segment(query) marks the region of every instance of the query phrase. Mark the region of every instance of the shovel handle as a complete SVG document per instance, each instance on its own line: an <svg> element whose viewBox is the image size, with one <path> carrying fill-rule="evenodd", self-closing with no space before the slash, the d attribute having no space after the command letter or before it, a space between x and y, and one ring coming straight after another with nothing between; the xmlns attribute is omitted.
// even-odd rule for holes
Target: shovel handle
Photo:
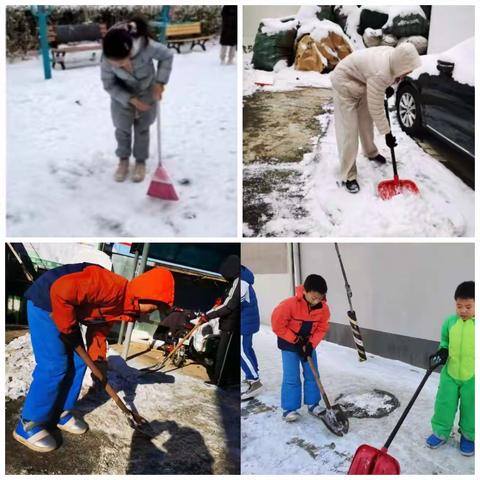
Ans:
<svg viewBox="0 0 480 480"><path fill-rule="evenodd" d="M317 369L316 369L311 356L308 356L307 359L308 363L313 374L318 387L321 393L321 395L325 403L326 408L331 411L331 405L326 394L320 379Z"/></svg>
<svg viewBox="0 0 480 480"><path fill-rule="evenodd" d="M394 147L390 147L390 151L391 155L393 170L394 174L394 178L398 178L398 174L396 160L395 154ZM392 126L391 125L388 108L388 101L386 97L384 100L384 105L386 116L387 119L390 126Z"/></svg>
<svg viewBox="0 0 480 480"><path fill-rule="evenodd" d="M410 401L405 409L396 425L388 438L383 448L387 450L392 442L405 419L408 414L421 391L424 385L433 371L440 365L436 364L430 366L426 372L421 382Z"/></svg>
<svg viewBox="0 0 480 480"><path fill-rule="evenodd" d="M141 417L130 410L120 398L117 393L111 385L107 382L105 378L83 346L79 345L80 346L75 347L75 351L85 363L95 376L98 380L104 384L104 388L107 393L114 401L124 414L129 417L133 417L135 421L139 421L136 418L137 415L141 420Z"/></svg>

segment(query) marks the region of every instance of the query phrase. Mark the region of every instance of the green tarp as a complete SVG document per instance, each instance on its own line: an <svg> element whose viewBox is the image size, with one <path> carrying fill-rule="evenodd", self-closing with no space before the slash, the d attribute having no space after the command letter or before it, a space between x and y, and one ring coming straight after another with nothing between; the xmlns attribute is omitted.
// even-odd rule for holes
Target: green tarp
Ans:
<svg viewBox="0 0 480 480"><path fill-rule="evenodd" d="M260 24L259 30L256 35L253 50L253 57L252 61L255 69L267 71L273 71L275 64L281 60L285 60L288 65L292 65L294 58L294 46L297 30L296 28L282 31L272 34L267 34L260 32L264 24ZM288 19L287 22L293 19Z"/></svg>

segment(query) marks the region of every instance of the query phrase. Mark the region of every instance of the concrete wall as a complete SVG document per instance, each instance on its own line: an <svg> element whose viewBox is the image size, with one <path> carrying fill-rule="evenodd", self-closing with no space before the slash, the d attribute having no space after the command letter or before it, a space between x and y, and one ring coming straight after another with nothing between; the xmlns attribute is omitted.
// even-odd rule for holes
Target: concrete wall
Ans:
<svg viewBox="0 0 480 480"><path fill-rule="evenodd" d="M475 7L471 5L433 5L430 22L430 26L428 50L428 54L438 53L450 48L475 34Z"/></svg>
<svg viewBox="0 0 480 480"><path fill-rule="evenodd" d="M439 334L441 321L454 312L453 294L456 287L461 281L474 279L474 247L470 244L391 243L359 244L340 244L340 250L347 274L348 279L353 291L352 301L361 326L373 330L437 341ZM328 298L332 314L332 322L348 324L345 313L348 307L344 284L334 246L330 244L301 244L302 270L302 278L311 273L318 273L326 277L329 288Z"/></svg>
<svg viewBox="0 0 480 480"><path fill-rule="evenodd" d="M283 299L292 295L293 289L293 282L292 278L290 246L284 243L263 243L259 244L255 243L243 243L241 247L241 252L242 264L253 270L255 277L255 282L254 286L257 293L261 322L269 326L271 313L275 306Z"/></svg>
<svg viewBox="0 0 480 480"><path fill-rule="evenodd" d="M408 362L414 365L423 366L429 353L433 352L438 344L442 321L454 312L454 290L461 281L474 279L474 248L472 244L460 243L451 244L437 243L345 243L340 245L340 251L353 293L352 300L368 352ZM292 294L293 283L292 278L291 253L286 244L249 244L242 244L242 262L254 271L256 278L255 286L260 306L262 322L269 324L271 311L282 299ZM333 243L301 243L300 248L302 279L314 272L325 277L328 284L328 300L331 311L331 326L327 340L354 348L351 331L346 313L349 308L342 275ZM286 264L288 272L278 272L280 263L284 271Z"/></svg>
<svg viewBox="0 0 480 480"><path fill-rule="evenodd" d="M474 279L474 248L472 244L420 244L416 243L398 244L340 244L340 251L353 293L352 301L362 333L367 352L425 367L428 355L437 349L442 321L455 312L453 294L457 285L463 281ZM339 264L333 244L301 244L302 278L311 273L319 273L325 277L329 286L328 299L332 315L331 326L327 340L354 348L351 331L346 313L349 307Z"/></svg>
<svg viewBox="0 0 480 480"><path fill-rule="evenodd" d="M260 22L264 18L279 18L296 14L301 5L264 5L262 6L243 6L243 45L247 46L252 45L253 46L255 38Z"/></svg>

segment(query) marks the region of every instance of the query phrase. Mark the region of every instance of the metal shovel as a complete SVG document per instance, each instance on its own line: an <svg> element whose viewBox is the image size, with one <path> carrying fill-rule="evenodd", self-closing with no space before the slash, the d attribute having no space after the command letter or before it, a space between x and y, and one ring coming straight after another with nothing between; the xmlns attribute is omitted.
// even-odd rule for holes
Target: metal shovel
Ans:
<svg viewBox="0 0 480 480"><path fill-rule="evenodd" d="M313 362L312 357L308 356L307 359L308 363L316 381L325 404L326 408L319 416L329 430L337 436L342 436L348 432L349 428L349 420L339 404L331 405L322 384L317 370Z"/></svg>
<svg viewBox="0 0 480 480"><path fill-rule="evenodd" d="M131 427L145 435L151 438L155 438L156 435L147 420L137 413L129 409L121 399L113 387L108 382L84 348L80 345L75 348L75 351L85 363L95 376L102 384L107 393L126 416Z"/></svg>

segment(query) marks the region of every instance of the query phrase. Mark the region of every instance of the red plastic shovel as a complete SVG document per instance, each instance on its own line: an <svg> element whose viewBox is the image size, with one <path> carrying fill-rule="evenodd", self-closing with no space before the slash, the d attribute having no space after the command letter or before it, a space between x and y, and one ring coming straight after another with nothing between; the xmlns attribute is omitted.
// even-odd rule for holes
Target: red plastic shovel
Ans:
<svg viewBox="0 0 480 480"><path fill-rule="evenodd" d="M377 187L379 196L384 200L388 200L397 195L407 191L417 194L419 194L419 190L416 184L411 180L399 179L394 149L394 147L390 147L394 176L393 180L386 180L379 183ZM390 121L387 102L385 99L384 105L386 114L389 123L390 125Z"/></svg>
<svg viewBox="0 0 480 480"><path fill-rule="evenodd" d="M436 368L444 363L438 356L432 355L429 360L430 366L413 396L386 442L384 446L380 449L364 444L357 449L348 472L349 475L400 475L400 464L396 459L387 453L389 447L427 380L430 375Z"/></svg>

